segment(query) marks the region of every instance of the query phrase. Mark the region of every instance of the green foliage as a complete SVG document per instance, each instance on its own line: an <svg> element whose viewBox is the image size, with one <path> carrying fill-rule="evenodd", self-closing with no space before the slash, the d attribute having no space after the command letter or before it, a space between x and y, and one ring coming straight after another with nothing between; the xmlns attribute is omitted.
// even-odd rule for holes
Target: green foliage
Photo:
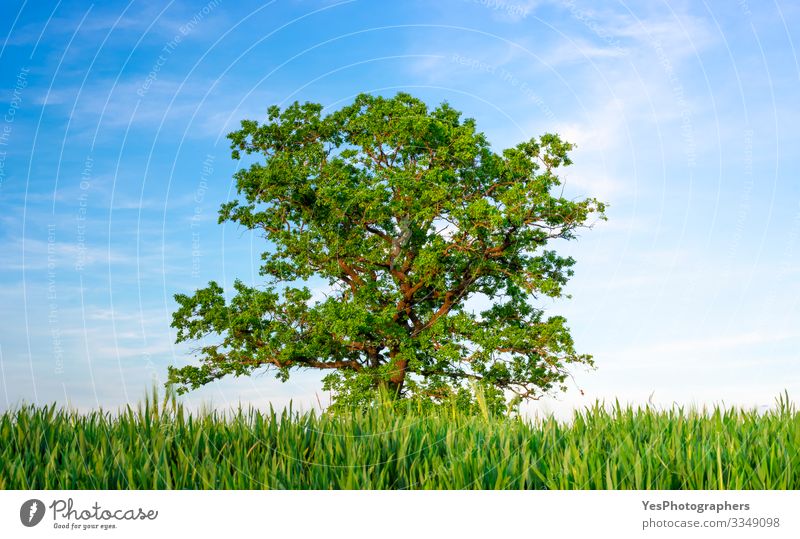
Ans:
<svg viewBox="0 0 800 539"><path fill-rule="evenodd" d="M97 411L84 415L55 408L26 406L0 415L0 489L592 489L799 489L800 481L800 414L784 399L779 407L764 414L740 409L686 410L595 406L577 413L568 424L551 418L534 421L488 412L466 413L451 405L430 407L406 398L363 410L332 414L239 410L227 416L216 411L191 415L172 399L159 403L155 396L142 405L114 415Z"/></svg>
<svg viewBox="0 0 800 539"><path fill-rule="evenodd" d="M321 105L296 103L283 110L271 106L266 122L243 121L241 129L229 135L235 160L251 154L256 161L234 174L240 198L222 205L218 218L261 233L270 245L260 270L268 286L255 288L236 280L234 298L226 302L222 289L215 281L192 295L176 294L178 308L173 317L178 342L192 340L213 341L199 349L200 364L170 369L170 381L182 392L228 375L246 375L257 369L271 369L284 381L297 368L326 369L325 387L336 392L342 405L363 406L383 387L392 395L445 403L481 386L489 396L515 395L514 403L563 387L570 364L592 365L591 355L577 354L565 320L533 307L529 300L541 296L560 298L575 261L546 248L551 239L569 240L594 217L603 218L604 204L594 199L571 200L552 194L561 185L555 169L571 163L568 154L573 146L550 133L495 154L473 122L445 103L434 109L406 93L391 98L360 94L352 104L323 117ZM325 279L333 290L326 300L313 302L304 282L313 277ZM475 296L488 297L493 307L477 314L464 309L464 302Z"/></svg>
<svg viewBox="0 0 800 539"><path fill-rule="evenodd" d="M508 403L501 389L491 385L475 382L469 387L459 387L453 392L448 386L432 387L429 383L427 391L418 391L413 380L408 380L408 396L404 399L397 399L395 394L385 387L375 388L371 379L346 372L345 376L326 379L323 388L336 394L336 400L326 409L327 413L346 417L354 411L381 408L392 410L396 413L411 413L429 412L441 407L458 414L487 417L518 412L517 404ZM437 391L435 399L430 397L432 390Z"/></svg>

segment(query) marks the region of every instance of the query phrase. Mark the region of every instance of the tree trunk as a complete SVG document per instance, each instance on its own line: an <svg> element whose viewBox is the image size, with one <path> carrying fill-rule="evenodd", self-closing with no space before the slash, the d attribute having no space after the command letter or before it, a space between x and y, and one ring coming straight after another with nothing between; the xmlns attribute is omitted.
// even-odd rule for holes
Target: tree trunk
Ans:
<svg viewBox="0 0 800 539"><path fill-rule="evenodd" d="M398 350L391 350L389 354L391 367L390 376L388 382L388 386L392 394L398 398L401 394L406 375L407 361L406 359L397 359Z"/></svg>

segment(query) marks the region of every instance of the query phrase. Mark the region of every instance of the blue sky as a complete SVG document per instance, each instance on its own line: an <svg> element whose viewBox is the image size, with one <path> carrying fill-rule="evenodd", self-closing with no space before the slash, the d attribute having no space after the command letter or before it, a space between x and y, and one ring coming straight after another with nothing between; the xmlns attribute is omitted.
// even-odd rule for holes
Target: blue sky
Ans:
<svg viewBox="0 0 800 539"><path fill-rule="evenodd" d="M597 196L610 204L608 219L561 249L577 258L576 274L568 289L573 299L549 304L548 311L567 315L579 350L595 355L597 371L577 371L571 392L533 404L529 410L563 413L599 399L657 403L769 405L782 390L800 397L800 115L799 6L790 2L616 2L465 0L430 2L305 1L241 2L62 2L6 0L0 20L0 229L1 409L23 401L67 403L81 409L138 401L153 380L163 381L167 365L191 361L189 347L175 345L170 320L175 292L188 292L212 279L230 284L236 276L255 284L263 239L216 222L217 207L232 196L233 163L225 136L242 118L262 119L269 105L309 100L336 110L359 92L412 92L432 104L446 100L476 121L498 150L541 133L555 131L578 145L564 179L570 196ZM284 385L268 376L222 381L187 396L187 403L284 405L289 399L308 407L327 401L316 374L307 371Z"/></svg>

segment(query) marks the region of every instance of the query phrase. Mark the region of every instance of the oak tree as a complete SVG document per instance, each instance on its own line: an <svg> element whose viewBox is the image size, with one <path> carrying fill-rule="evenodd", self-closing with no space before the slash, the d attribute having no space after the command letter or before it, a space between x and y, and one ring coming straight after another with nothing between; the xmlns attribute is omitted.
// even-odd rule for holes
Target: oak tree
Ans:
<svg viewBox="0 0 800 539"><path fill-rule="evenodd" d="M577 353L564 317L547 315L533 303L539 297L561 298L575 260L553 251L552 240L574 240L577 230L604 216L605 204L593 198L575 200L562 197L557 169L571 163L568 153L573 146L554 134L545 134L496 153L474 123L446 103L433 108L402 92L391 98L363 94L340 110L324 115L322 104L296 103L283 109L270 106L266 122L246 120L230 136L233 159L258 158L234 175L240 198L221 205L218 219L261 233L267 242L259 271L265 282L251 286L237 279L228 300L216 281L190 295L177 294L173 322L178 341L203 340L197 364L170 368L170 381L182 392L231 374L238 376L269 368L285 381L294 369L325 369L324 387L334 392L338 406L364 404L381 388L398 398L411 396L438 401L480 387L499 398L530 399L564 387L571 364L592 365L592 356ZM325 299L313 300L308 284L315 281L328 283Z"/></svg>

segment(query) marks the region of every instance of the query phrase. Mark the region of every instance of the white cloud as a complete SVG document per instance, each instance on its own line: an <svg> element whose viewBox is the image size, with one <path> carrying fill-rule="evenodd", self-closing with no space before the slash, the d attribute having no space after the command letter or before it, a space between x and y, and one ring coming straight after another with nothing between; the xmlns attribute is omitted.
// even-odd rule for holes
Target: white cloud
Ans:
<svg viewBox="0 0 800 539"><path fill-rule="evenodd" d="M699 354L714 353L747 347L790 340L800 339L800 332L770 332L755 330L753 331L736 331L735 333L714 335L691 339L670 339L666 341L648 343L647 345L627 348L621 346L619 354L624 357L635 358L638 364L653 362L661 362L668 359L674 361L689 354L694 357Z"/></svg>
<svg viewBox="0 0 800 539"><path fill-rule="evenodd" d="M24 241L16 238L2 248L8 253L14 253L18 256L10 255L4 262L4 269L15 270L37 271L47 269L50 265L54 268L74 267L77 262L82 262L83 267L113 264L132 264L136 261L135 257L123 253L115 248L99 247L88 245L81 245L76 242L55 241L51 243L42 240L27 238Z"/></svg>

